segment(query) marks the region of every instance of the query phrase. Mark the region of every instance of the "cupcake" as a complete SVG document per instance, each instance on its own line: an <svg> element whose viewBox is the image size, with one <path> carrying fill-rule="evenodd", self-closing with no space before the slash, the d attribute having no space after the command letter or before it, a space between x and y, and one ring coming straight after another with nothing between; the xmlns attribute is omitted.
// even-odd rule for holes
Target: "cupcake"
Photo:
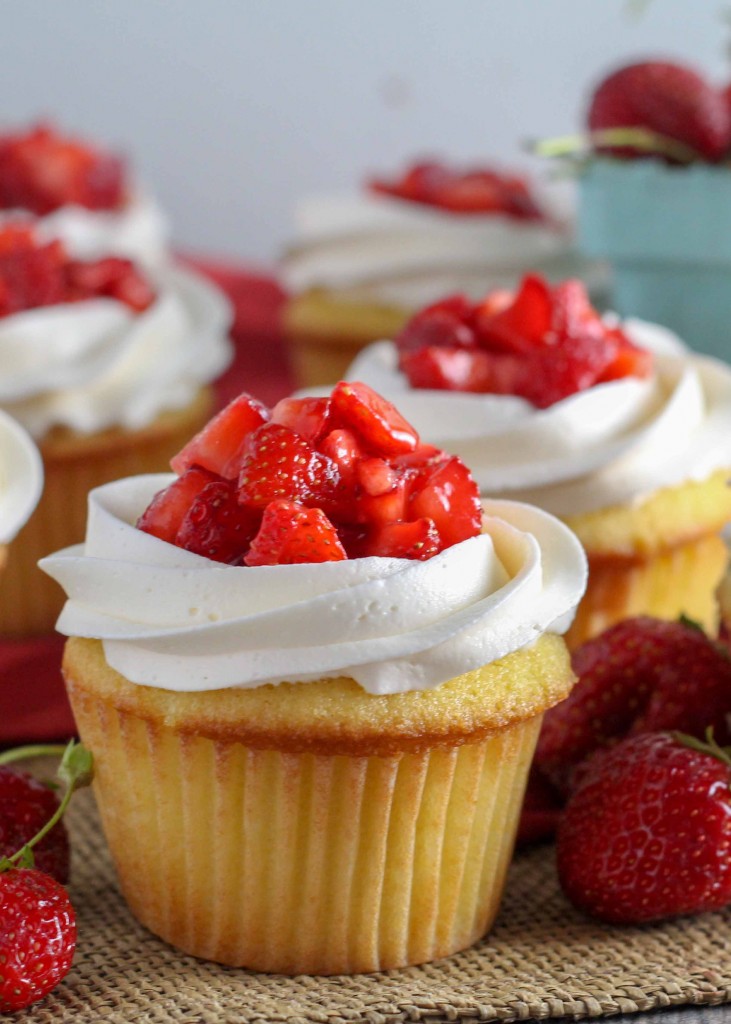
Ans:
<svg viewBox="0 0 731 1024"><path fill-rule="evenodd" d="M6 414L0 412L0 568L4 565L7 554L7 546L30 516L39 499L43 484L43 467L38 451L26 432Z"/></svg>
<svg viewBox="0 0 731 1024"><path fill-rule="evenodd" d="M720 532L731 516L731 369L724 363L694 354L666 329L636 320L601 319L589 305L583 287L573 280L552 288L538 276L528 275L514 298L493 294L477 304L456 295L417 314L398 337L398 345L385 341L368 348L351 367L350 375L371 384L396 401L426 440L456 453L469 464L483 494L530 502L558 516L575 531L588 553L590 582L567 640L574 646L620 619L641 613L669 619L684 613L713 631L717 617L714 594L727 558Z"/></svg>
<svg viewBox="0 0 731 1024"><path fill-rule="evenodd" d="M731 267L731 170L731 108L727 95L691 69L675 63L653 61L629 65L612 73L593 92L587 118L594 150L580 172L579 245L588 256L609 259L613 265L614 307L621 313L660 322L681 335L693 347L728 360L731 356L727 327L731 316L731 295L728 284Z"/></svg>
<svg viewBox="0 0 731 1024"><path fill-rule="evenodd" d="M128 261L115 257L92 261L72 260L60 242L41 242L31 225L14 223L0 228L0 406L27 429L40 448L45 468L45 487L38 507L12 546L0 584L0 634L15 636L51 632L63 602L63 592L37 570L37 560L54 549L83 539L88 489L131 471L161 471L191 432L200 428L212 412L213 396L209 383L226 365L230 357L226 333L229 317L226 301L201 279L173 267L148 275Z"/></svg>
<svg viewBox="0 0 731 1024"><path fill-rule="evenodd" d="M333 974L383 970L446 956L475 942L490 927L500 900L529 764L543 711L569 693L573 679L563 638L585 583L584 553L570 531L544 512L508 502L487 503L483 519L474 482L460 460L426 446L396 410L364 385L340 383L328 399L283 400L272 413L245 395L236 400L175 458L176 476L141 476L115 482L91 493L86 543L45 559L42 565L70 595L58 625L68 637L63 671L81 735L95 755L97 799L121 884L132 911L152 931L190 954L236 966L281 973Z"/></svg>
<svg viewBox="0 0 731 1024"><path fill-rule="evenodd" d="M123 159L98 147L61 134L50 125L42 124L30 128L0 135L0 229L4 222L17 220L19 215L35 217L38 236L46 240L61 239L70 255L80 259L93 259L115 255L128 258L149 267L159 266L167 257L167 223L157 204L130 175Z"/></svg>
<svg viewBox="0 0 731 1024"><path fill-rule="evenodd" d="M455 288L477 297L488 288L513 288L526 268L537 267L554 279L585 271L597 288L603 285L603 271L598 265L580 264L572 251L568 226L531 192L525 179L484 168L461 172L436 163L416 164L394 182L375 180L360 195L317 197L302 202L296 212L297 240L282 261L282 278L291 295L283 319L297 373L304 386L331 384L342 376L359 349L373 341L393 336L415 310Z"/></svg>

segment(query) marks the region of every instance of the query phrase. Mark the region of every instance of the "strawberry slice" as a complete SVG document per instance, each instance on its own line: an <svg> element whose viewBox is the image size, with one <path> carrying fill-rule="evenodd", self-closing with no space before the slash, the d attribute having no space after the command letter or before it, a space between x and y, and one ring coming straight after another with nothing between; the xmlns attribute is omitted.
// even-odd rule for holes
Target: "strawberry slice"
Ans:
<svg viewBox="0 0 731 1024"><path fill-rule="evenodd" d="M413 451L418 443L418 434L393 405L365 384L358 382L353 383L339 382L331 395L333 413L345 426L353 430L366 448L373 454L387 456L398 455Z"/></svg>
<svg viewBox="0 0 731 1024"><path fill-rule="evenodd" d="M137 312L142 312L150 306L155 298L155 292L146 278L130 260L114 257L110 257L91 262L69 261L66 270L67 288L79 299L94 297L108 297L124 303Z"/></svg>
<svg viewBox="0 0 731 1024"><path fill-rule="evenodd" d="M336 499L340 483L337 465L326 456L316 450L290 428L279 424L269 423L261 426L249 436L239 475L238 492L240 503L255 508L264 509L270 502L283 498L309 505L316 504L331 505Z"/></svg>
<svg viewBox="0 0 731 1024"><path fill-rule="evenodd" d="M226 479L237 479L249 434L268 421L270 416L268 409L261 403L245 392L234 400L219 413L171 460L171 466L176 473L181 474L193 465L199 465Z"/></svg>
<svg viewBox="0 0 731 1024"><path fill-rule="evenodd" d="M362 557L375 556L401 558L415 560L427 560L440 551L441 545L439 533L433 521L427 518L406 522L386 522L373 526L359 537L354 537L348 550L349 557Z"/></svg>
<svg viewBox="0 0 731 1024"><path fill-rule="evenodd" d="M169 543L175 544L178 532L191 504L204 488L218 479L213 473L199 467L194 467L187 470L176 480L166 488L156 494L148 507L136 523L137 528Z"/></svg>
<svg viewBox="0 0 731 1024"><path fill-rule="evenodd" d="M612 329L608 333L617 343L617 350L615 356L600 376L598 382L604 382L631 376L645 378L651 375L653 367L652 355L649 351L642 349L635 345L618 329Z"/></svg>
<svg viewBox="0 0 731 1024"><path fill-rule="evenodd" d="M552 326L553 300L550 287L543 277L533 274L525 276L511 304L499 311L494 311L495 302L478 306L474 317L480 343L488 348L516 352L529 352L546 344L546 337Z"/></svg>
<svg viewBox="0 0 731 1024"><path fill-rule="evenodd" d="M413 387L425 389L476 392L489 391L492 377L490 370L490 354L479 350L467 350L459 348L430 345L419 350L403 354L400 360L400 368L405 373Z"/></svg>
<svg viewBox="0 0 731 1024"><path fill-rule="evenodd" d="M236 487L231 481L221 480L209 483L195 496L186 513L177 532L175 543L180 547L213 560L230 564L241 564L243 557L260 525L261 517L258 510L242 507L238 502Z"/></svg>
<svg viewBox="0 0 731 1024"><path fill-rule="evenodd" d="M363 456L363 450L356 436L351 430L337 429L330 432L321 442L319 447L321 452L332 460L337 466L341 479L350 487L355 481L355 473L357 465Z"/></svg>
<svg viewBox="0 0 731 1024"><path fill-rule="evenodd" d="M471 304L465 295L458 293L429 306L413 315L395 339L395 343L401 354L429 345L465 348L475 348L476 338L471 322Z"/></svg>
<svg viewBox="0 0 731 1024"><path fill-rule="evenodd" d="M330 398L297 398L289 397L281 400L275 405L272 411L271 422L280 424L293 430L311 444L315 445L322 440L330 428Z"/></svg>
<svg viewBox="0 0 731 1024"><path fill-rule="evenodd" d="M243 562L249 566L313 563L344 560L347 556L335 528L326 515L318 508L306 508L295 502L280 499L270 503L264 513L260 527Z"/></svg>
<svg viewBox="0 0 731 1024"><path fill-rule="evenodd" d="M409 504L409 520L425 518L433 520L441 539L440 550L480 533L482 522L482 510L479 498L479 490L469 471L458 457L450 457L444 462L425 472L424 479L416 483Z"/></svg>

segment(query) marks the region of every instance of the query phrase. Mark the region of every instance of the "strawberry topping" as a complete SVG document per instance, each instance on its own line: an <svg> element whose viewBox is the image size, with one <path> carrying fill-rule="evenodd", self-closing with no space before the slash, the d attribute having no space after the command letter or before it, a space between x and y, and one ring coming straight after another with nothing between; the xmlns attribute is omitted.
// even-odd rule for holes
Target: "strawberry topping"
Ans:
<svg viewBox="0 0 731 1024"><path fill-rule="evenodd" d="M648 377L653 367L651 354L633 344L620 328L607 325L590 304L583 285L571 279L552 288L540 275L528 274L512 298L500 291L473 305L462 296L451 296L417 313L396 338L400 368L415 388L516 395L542 409L596 384L628 376Z"/></svg>
<svg viewBox="0 0 731 1024"><path fill-rule="evenodd" d="M425 559L480 532L482 519L477 486L460 460L420 441L416 432L392 405L363 383L339 383L327 399L283 399L272 413L248 395L241 395L222 411L171 461L180 475L170 486L155 496L136 524L141 530L207 558L233 565L274 565L373 556Z"/></svg>
<svg viewBox="0 0 731 1024"><path fill-rule="evenodd" d="M10 134L0 137L0 209L23 209L42 216L71 204L94 210L118 210L126 200L125 169L121 158L59 135L49 126L39 125L23 133Z"/></svg>
<svg viewBox="0 0 731 1024"><path fill-rule="evenodd" d="M40 242L28 224L10 223L0 228L0 317L32 309L98 298L111 298L123 303L138 314L148 308L155 299L155 292L143 273L130 260L114 257L90 261L71 260L61 241Z"/></svg>
<svg viewBox="0 0 731 1024"><path fill-rule="evenodd" d="M501 173L493 169L483 167L458 170L437 162L427 162L414 164L399 177L393 180L373 179L368 183L371 191L416 203L435 207L459 214L502 214L516 219L539 221L545 219L545 215L532 195L525 179L519 176Z"/></svg>

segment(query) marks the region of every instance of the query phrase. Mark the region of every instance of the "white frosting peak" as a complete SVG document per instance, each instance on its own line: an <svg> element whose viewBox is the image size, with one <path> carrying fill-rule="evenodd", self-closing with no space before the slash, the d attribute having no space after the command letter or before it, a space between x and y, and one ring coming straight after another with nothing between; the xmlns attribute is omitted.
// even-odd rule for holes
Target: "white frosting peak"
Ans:
<svg viewBox="0 0 731 1024"><path fill-rule="evenodd" d="M586 585L586 560L576 538L555 519L533 508L506 502L486 503L485 534L458 544L425 562L376 557L318 564L246 568L224 566L151 537L132 526L155 492L175 479L168 475L130 478L92 491L86 542L43 560L40 566L64 587L69 598L57 626L63 634L102 638L108 663L132 681L166 689L195 691L349 676L374 695L430 688L530 644L545 632L565 632Z"/></svg>
<svg viewBox="0 0 731 1024"><path fill-rule="evenodd" d="M104 298L29 310L0 319L0 403L36 437L41 437L52 426L61 425L89 434L115 425L135 430L149 424L161 410L181 408L191 401L202 384L214 379L230 362L231 350L227 337L231 313L225 296L199 276L179 269L158 272L152 281L158 288L157 298L147 310L138 314L119 301Z"/></svg>
<svg viewBox="0 0 731 1024"><path fill-rule="evenodd" d="M623 327L632 340L655 353L655 372L650 379L626 378L590 388L542 410L516 397L414 389L397 369L397 352L392 342L380 342L363 351L346 373L347 379L362 380L392 399L425 440L458 455L467 463L484 494L528 501L560 516L591 511L616 504L639 501L659 488L707 478L714 470L731 466L731 368L719 361L693 354L674 335L656 325L630 320Z"/></svg>
<svg viewBox="0 0 731 1024"><path fill-rule="evenodd" d="M42 461L37 448L25 431L7 414L0 412L0 543L8 543L29 518L41 495L43 484L43 470Z"/></svg>

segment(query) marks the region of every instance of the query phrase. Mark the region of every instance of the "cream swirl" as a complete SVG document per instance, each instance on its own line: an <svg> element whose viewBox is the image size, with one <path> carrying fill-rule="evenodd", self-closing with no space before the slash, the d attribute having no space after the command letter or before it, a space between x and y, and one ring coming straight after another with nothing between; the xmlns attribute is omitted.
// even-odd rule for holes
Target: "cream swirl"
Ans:
<svg viewBox="0 0 731 1024"><path fill-rule="evenodd" d="M175 479L168 475L129 478L91 491L86 542L44 559L40 566L63 586L69 598L56 627L66 635L101 638L108 663L134 682L171 690L197 691L349 676L370 693L383 694L430 688L532 643L544 632L562 633L568 628L586 583L586 560L575 536L556 520L538 510L514 503L492 502L486 505L485 533L454 546L426 561L373 557L336 562L248 568L224 566L156 539L132 526L155 492Z"/></svg>
<svg viewBox="0 0 731 1024"><path fill-rule="evenodd" d="M68 205L43 216L32 216L33 227L38 237L46 241L61 240L71 257L79 259L96 259L108 256L121 256L139 263L148 268L155 268L163 263L167 256L168 234L168 223L157 202L141 189L135 189L125 205L120 210L92 210L76 205ZM0 210L0 229L4 222L28 219L31 215L23 209Z"/></svg>
<svg viewBox="0 0 731 1024"><path fill-rule="evenodd" d="M37 448L25 431L7 414L0 412L0 543L8 543L29 518L40 497L43 485L43 470L42 461Z"/></svg>
<svg viewBox="0 0 731 1024"><path fill-rule="evenodd" d="M178 269L162 272L153 280L158 288L157 298L147 310L138 315L123 303L105 298L38 308L0 319L0 404L37 438L58 424L87 434L113 426L137 429L150 423L160 411L183 407L194 397L200 386L216 377L231 360L231 347L226 335L231 320L227 300L201 277Z"/></svg>
<svg viewBox="0 0 731 1024"><path fill-rule="evenodd" d="M412 389L397 368L397 354L392 342L380 342L366 349L348 370L347 379L364 381L392 399L425 440L460 456L472 471L482 493L530 502L558 516L587 512L621 503L638 502L659 488L707 478L714 470L731 466L731 368L719 361L690 353L674 335L659 326L630 320L623 327L636 343L655 352L656 373L649 379L627 378L596 386L541 410L516 397Z"/></svg>
<svg viewBox="0 0 731 1024"><path fill-rule="evenodd" d="M556 280L588 271L600 286L605 272L578 260L571 250L568 232L554 224L526 221L498 213L461 215L383 195L364 195L317 197L302 201L295 212L297 240L282 261L282 274L285 284L294 294L314 288L326 288L351 301L378 301L412 309L426 304L454 290L464 291L476 298L495 288L513 288L526 267L539 269Z"/></svg>

